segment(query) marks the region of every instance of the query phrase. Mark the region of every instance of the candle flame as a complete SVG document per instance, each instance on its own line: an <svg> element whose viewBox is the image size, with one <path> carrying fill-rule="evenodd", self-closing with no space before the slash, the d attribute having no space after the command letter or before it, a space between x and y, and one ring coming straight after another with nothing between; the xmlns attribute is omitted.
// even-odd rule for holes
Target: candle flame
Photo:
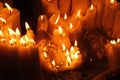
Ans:
<svg viewBox="0 0 120 80"><path fill-rule="evenodd" d="M91 4L90 8L91 12L94 8L93 4Z"/></svg>
<svg viewBox="0 0 120 80"><path fill-rule="evenodd" d="M30 40L26 34L25 37L26 42L30 42Z"/></svg>
<svg viewBox="0 0 120 80"><path fill-rule="evenodd" d="M67 14L65 12L64 16L64 20L68 19L67 18Z"/></svg>
<svg viewBox="0 0 120 80"><path fill-rule="evenodd" d="M74 28L73 27L73 24L70 22L70 29Z"/></svg>
<svg viewBox="0 0 120 80"><path fill-rule="evenodd" d="M74 51L74 47L72 46L71 45L70 51L73 52Z"/></svg>
<svg viewBox="0 0 120 80"><path fill-rule="evenodd" d="M75 17L80 18L81 14L81 10L78 10L77 16Z"/></svg>
<svg viewBox="0 0 120 80"><path fill-rule="evenodd" d="M27 30L31 29L28 23L26 21L25 24L26 30Z"/></svg>
<svg viewBox="0 0 120 80"><path fill-rule="evenodd" d="M67 49L66 51L66 56L68 56L69 55L69 51Z"/></svg>
<svg viewBox="0 0 120 80"><path fill-rule="evenodd" d="M46 52L43 52L45 58L47 58L47 56Z"/></svg>
<svg viewBox="0 0 120 80"><path fill-rule="evenodd" d="M54 66L56 65L54 59L52 62L53 67Z"/></svg>
<svg viewBox="0 0 120 80"><path fill-rule="evenodd" d="M76 59L80 58L78 57L78 53L75 53L74 56L75 60Z"/></svg>
<svg viewBox="0 0 120 80"><path fill-rule="evenodd" d="M60 16L59 14L55 22L56 25L59 21L60 17Z"/></svg>
<svg viewBox="0 0 120 80"><path fill-rule="evenodd" d="M22 37L21 36L20 43L21 45L25 45L26 43L25 39Z"/></svg>
<svg viewBox="0 0 120 80"><path fill-rule="evenodd" d="M20 36L21 35L19 30L20 29L16 28L16 36Z"/></svg>
<svg viewBox="0 0 120 80"><path fill-rule="evenodd" d="M10 36L15 35L17 34L10 28L8 28L8 29Z"/></svg>
<svg viewBox="0 0 120 80"><path fill-rule="evenodd" d="M41 21L43 21L44 17L42 14L40 18L41 18Z"/></svg>
<svg viewBox="0 0 120 80"><path fill-rule="evenodd" d="M77 46L77 40L75 40L74 46Z"/></svg>
<svg viewBox="0 0 120 80"><path fill-rule="evenodd" d="M17 42L15 38L11 38L9 42L11 44L13 44Z"/></svg>
<svg viewBox="0 0 120 80"><path fill-rule="evenodd" d="M13 10L6 2L5 4L5 5L10 11L11 13Z"/></svg>
<svg viewBox="0 0 120 80"><path fill-rule="evenodd" d="M118 38L117 41L117 43L120 43L120 38Z"/></svg>
<svg viewBox="0 0 120 80"><path fill-rule="evenodd" d="M114 4L116 2L114 0L110 0L110 4Z"/></svg>
<svg viewBox="0 0 120 80"><path fill-rule="evenodd" d="M67 56L68 65L69 64L71 64L71 60L70 56Z"/></svg>
<svg viewBox="0 0 120 80"><path fill-rule="evenodd" d="M66 49L65 45L63 43L62 46L63 51L67 50Z"/></svg>
<svg viewBox="0 0 120 80"><path fill-rule="evenodd" d="M116 44L116 41L115 40L111 40L110 43L112 44Z"/></svg>
<svg viewBox="0 0 120 80"><path fill-rule="evenodd" d="M0 20L4 23L6 23L6 20L4 18L0 18Z"/></svg>
<svg viewBox="0 0 120 80"><path fill-rule="evenodd" d="M0 39L1 42L6 42L6 40L7 39L4 38Z"/></svg>
<svg viewBox="0 0 120 80"><path fill-rule="evenodd" d="M62 27L59 26L58 29L60 34L62 34Z"/></svg>
<svg viewBox="0 0 120 80"><path fill-rule="evenodd" d="M4 35L2 31L0 29L0 36L3 37L4 37Z"/></svg>
<svg viewBox="0 0 120 80"><path fill-rule="evenodd" d="M30 41L32 44L36 44L37 43L33 40L35 39L30 39Z"/></svg>

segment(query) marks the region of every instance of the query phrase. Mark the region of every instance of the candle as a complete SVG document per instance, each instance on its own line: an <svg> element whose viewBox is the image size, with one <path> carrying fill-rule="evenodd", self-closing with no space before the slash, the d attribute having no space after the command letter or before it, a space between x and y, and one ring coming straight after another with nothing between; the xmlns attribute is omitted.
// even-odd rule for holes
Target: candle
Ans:
<svg viewBox="0 0 120 80"><path fill-rule="evenodd" d="M52 37L54 44L58 45L56 46L61 46L61 44L64 44L69 50L69 48L71 44L68 36L65 32L65 30L61 27L59 25L58 29L54 29L53 34L53 39Z"/></svg>
<svg viewBox="0 0 120 80"><path fill-rule="evenodd" d="M42 0L42 4L44 9L45 9L45 13L46 13L48 17L50 17L58 11L57 2L57 0Z"/></svg>
<svg viewBox="0 0 120 80"><path fill-rule="evenodd" d="M21 30L20 27L20 13L17 9L13 8L13 10L6 2L5 4L7 8L4 8L0 10L1 17L5 19L8 25L9 23L11 25L10 28L11 26L14 31L18 26L19 30Z"/></svg>
<svg viewBox="0 0 120 80"><path fill-rule="evenodd" d="M120 43L119 45L120 41L118 38L117 41L113 40L111 41L107 44L105 46L106 51L107 55L109 68L112 70L114 70L118 68L119 68L120 64L119 66L120 63L119 60L120 62L119 54L120 56L119 52L120 54Z"/></svg>
<svg viewBox="0 0 120 80"><path fill-rule="evenodd" d="M58 7L58 8L60 11L61 15L64 15L66 13L70 13L71 4L71 0L58 0L58 4L59 2Z"/></svg>
<svg viewBox="0 0 120 80"><path fill-rule="evenodd" d="M38 18L37 27L36 31L37 30L36 32L40 32L38 31L43 30L47 32L48 24L48 20L46 15L40 15Z"/></svg>
<svg viewBox="0 0 120 80"><path fill-rule="evenodd" d="M112 35L112 30L114 26L115 15L117 14L115 14L117 10L116 11L117 5L116 7L117 3L111 3L110 0L106 0L105 11L103 18L103 29L107 34L109 37Z"/></svg>
<svg viewBox="0 0 120 80"><path fill-rule="evenodd" d="M97 26L95 26L96 20L96 8L92 3L89 9L88 7L88 9L85 16L85 20L84 24L85 22L84 28L87 29L92 29Z"/></svg>

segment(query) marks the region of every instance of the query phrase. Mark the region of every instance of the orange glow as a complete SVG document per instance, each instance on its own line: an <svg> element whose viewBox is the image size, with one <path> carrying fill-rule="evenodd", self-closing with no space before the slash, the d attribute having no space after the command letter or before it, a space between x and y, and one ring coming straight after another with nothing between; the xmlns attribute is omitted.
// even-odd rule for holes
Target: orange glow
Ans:
<svg viewBox="0 0 120 80"><path fill-rule="evenodd" d="M77 46L77 40L75 40L74 46Z"/></svg>
<svg viewBox="0 0 120 80"><path fill-rule="evenodd" d="M81 10L78 10L77 16L75 17L80 18L81 14Z"/></svg>
<svg viewBox="0 0 120 80"><path fill-rule="evenodd" d="M114 4L115 2L115 0L110 0L110 4Z"/></svg>
<svg viewBox="0 0 120 80"><path fill-rule="evenodd" d="M66 49L65 45L63 43L62 46L63 51L67 50Z"/></svg>
<svg viewBox="0 0 120 80"><path fill-rule="evenodd" d="M74 51L74 47L72 46L71 45L70 51L73 52Z"/></svg>
<svg viewBox="0 0 120 80"><path fill-rule="evenodd" d="M16 28L16 36L20 36L21 35L19 30L20 29Z"/></svg>
<svg viewBox="0 0 120 80"><path fill-rule="evenodd" d="M47 56L46 52L43 52L44 57L47 58Z"/></svg>
<svg viewBox="0 0 120 80"><path fill-rule="evenodd" d="M4 35L2 31L0 29L0 37L4 37Z"/></svg>
<svg viewBox="0 0 120 80"><path fill-rule="evenodd" d="M0 20L4 23L6 23L6 20L4 18L0 18Z"/></svg>
<svg viewBox="0 0 120 80"><path fill-rule="evenodd" d="M70 29L74 28L73 27L73 24L70 22Z"/></svg>
<svg viewBox="0 0 120 80"><path fill-rule="evenodd" d="M62 27L58 27L59 33L62 34Z"/></svg>
<svg viewBox="0 0 120 80"><path fill-rule="evenodd" d="M26 42L23 37L20 39L20 43L21 45L25 45L26 43Z"/></svg>
<svg viewBox="0 0 120 80"><path fill-rule="evenodd" d="M55 61L53 59L52 64L54 66L56 66Z"/></svg>
<svg viewBox="0 0 120 80"><path fill-rule="evenodd" d="M94 8L93 4L91 4L90 8L91 12Z"/></svg>
<svg viewBox="0 0 120 80"><path fill-rule="evenodd" d="M28 23L26 21L25 24L26 30L27 30L31 29Z"/></svg>
<svg viewBox="0 0 120 80"><path fill-rule="evenodd" d="M6 40L7 39L4 38L0 39L1 42L6 42Z"/></svg>
<svg viewBox="0 0 120 80"><path fill-rule="evenodd" d="M8 33L9 31L10 36L16 35L16 33L10 28L8 28Z"/></svg>
<svg viewBox="0 0 120 80"><path fill-rule="evenodd" d="M36 44L34 40L35 39L30 39L30 41L32 44Z"/></svg>
<svg viewBox="0 0 120 80"><path fill-rule="evenodd" d="M10 11L11 13L13 10L6 2L5 4L5 5Z"/></svg>
<svg viewBox="0 0 120 80"><path fill-rule="evenodd" d="M65 21L67 18L67 14L65 12L64 17Z"/></svg>
<svg viewBox="0 0 120 80"><path fill-rule="evenodd" d="M16 43L17 42L16 39L12 38L13 39L10 39L9 43L12 44Z"/></svg>
<svg viewBox="0 0 120 80"><path fill-rule="evenodd" d="M117 43L120 43L120 38L118 38L117 41Z"/></svg>
<svg viewBox="0 0 120 80"><path fill-rule="evenodd" d="M112 44L116 44L116 41L115 40L111 40L110 43Z"/></svg>
<svg viewBox="0 0 120 80"><path fill-rule="evenodd" d="M71 64L71 60L70 56L67 56L67 61L69 65Z"/></svg>
<svg viewBox="0 0 120 80"><path fill-rule="evenodd" d="M59 14L55 22L56 25L59 21L60 17L60 16Z"/></svg>
<svg viewBox="0 0 120 80"><path fill-rule="evenodd" d="M42 14L40 18L41 18L41 21L43 21L44 17Z"/></svg>
<svg viewBox="0 0 120 80"><path fill-rule="evenodd" d="M74 56L75 60L76 59L80 58L78 57L78 53L75 53Z"/></svg>

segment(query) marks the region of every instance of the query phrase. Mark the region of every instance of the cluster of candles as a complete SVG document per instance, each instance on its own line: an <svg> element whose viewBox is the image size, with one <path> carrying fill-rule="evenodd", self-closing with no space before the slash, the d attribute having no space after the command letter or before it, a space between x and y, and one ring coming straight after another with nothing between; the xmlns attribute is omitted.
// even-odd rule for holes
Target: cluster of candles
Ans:
<svg viewBox="0 0 120 80"><path fill-rule="evenodd" d="M41 36L44 34L50 34L51 39L46 38L47 36L41 39L42 38L35 39L37 38L27 22L25 22L26 29L27 31L25 35L21 36L20 19L20 12L16 9L12 9L6 2L5 5L8 8L3 8L3 6L1 3L0 5L0 44L1 46L5 46L8 48L12 47L12 50L13 48L16 49L16 47L18 51L16 52L13 51L13 53L17 53L24 55L24 54L28 55L27 57L31 57L32 56L29 56L29 52L31 54L38 53L39 55L40 63L42 67L50 71L56 72L61 71L74 69L82 64L83 60L83 56L78 47L78 44L79 36L83 27L86 28L87 29L91 29L97 25L99 26L99 22L100 21L96 22L96 13L97 15L99 11L98 7L95 7L92 3L88 9L87 9L85 13L80 10L80 9L75 12L71 15L68 16L65 12L64 16L61 16L59 11L55 14L54 14L49 18L49 22L48 20L46 16L47 15L40 15L40 17L38 19L37 33L39 34L39 32L44 31L44 33L36 36ZM109 2L110 9L113 10L114 5L116 5L115 0L108 0ZM106 31L109 27L109 24L107 24L108 22L107 23L103 24L107 26L103 29ZM107 15L109 11L106 10L106 15ZM1 47L0 48L1 50L5 50ZM104 18L108 17L109 16L104 16ZM48 0L48 2L51 2L51 0ZM38 41L34 41L37 40L40 40Z"/></svg>

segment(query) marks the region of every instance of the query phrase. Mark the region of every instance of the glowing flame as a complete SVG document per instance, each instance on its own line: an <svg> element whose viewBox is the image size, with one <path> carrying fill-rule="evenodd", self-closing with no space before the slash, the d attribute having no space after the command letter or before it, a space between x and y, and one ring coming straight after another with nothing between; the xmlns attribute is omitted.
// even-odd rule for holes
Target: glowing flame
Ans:
<svg viewBox="0 0 120 80"><path fill-rule="evenodd" d="M13 10L6 2L5 4L5 5L10 11L11 13Z"/></svg>
<svg viewBox="0 0 120 80"><path fill-rule="evenodd" d="M53 67L54 66L56 65L54 59L52 62Z"/></svg>
<svg viewBox="0 0 120 80"><path fill-rule="evenodd" d="M110 4L114 4L116 2L114 0L110 0Z"/></svg>
<svg viewBox="0 0 120 80"><path fill-rule="evenodd" d="M7 39L4 38L0 39L1 42L6 42L6 40Z"/></svg>
<svg viewBox="0 0 120 80"><path fill-rule="evenodd" d="M28 23L26 21L25 24L26 30L27 30L31 29Z"/></svg>
<svg viewBox="0 0 120 80"><path fill-rule="evenodd" d="M71 60L70 56L67 56L68 65L69 64L71 64Z"/></svg>
<svg viewBox="0 0 120 80"><path fill-rule="evenodd" d="M67 50L66 49L65 45L63 43L62 46L63 51Z"/></svg>
<svg viewBox="0 0 120 80"><path fill-rule="evenodd" d="M26 34L25 36L25 40L28 42L30 42L30 40Z"/></svg>
<svg viewBox="0 0 120 80"><path fill-rule="evenodd" d="M6 23L6 20L4 18L0 18L0 20L4 23Z"/></svg>
<svg viewBox="0 0 120 80"><path fill-rule="evenodd" d="M60 17L60 16L59 14L55 22L56 25L59 21Z"/></svg>
<svg viewBox="0 0 120 80"><path fill-rule="evenodd" d="M94 8L93 4L91 4L90 10L92 11Z"/></svg>
<svg viewBox="0 0 120 80"><path fill-rule="evenodd" d="M120 39L118 37L117 42L118 43L120 43Z"/></svg>
<svg viewBox="0 0 120 80"><path fill-rule="evenodd" d="M47 56L46 52L43 52L44 57L47 58Z"/></svg>
<svg viewBox="0 0 120 80"><path fill-rule="evenodd" d="M65 21L67 18L67 14L65 12L64 17Z"/></svg>
<svg viewBox="0 0 120 80"><path fill-rule="evenodd" d="M111 40L110 43L112 44L116 44L116 41L115 40Z"/></svg>
<svg viewBox="0 0 120 80"><path fill-rule="evenodd" d="M21 35L19 30L20 29L16 28L16 36L20 36Z"/></svg>
<svg viewBox="0 0 120 80"><path fill-rule="evenodd" d="M0 36L3 37L4 35L2 31L0 29Z"/></svg>
<svg viewBox="0 0 120 80"><path fill-rule="evenodd" d="M78 10L77 16L75 17L80 18L81 14L81 10Z"/></svg>
<svg viewBox="0 0 120 80"><path fill-rule="evenodd" d="M66 56L68 56L69 55L69 51L67 49L66 51Z"/></svg>
<svg viewBox="0 0 120 80"><path fill-rule="evenodd" d="M78 53L75 53L74 56L75 60L76 59L80 58L78 57Z"/></svg>
<svg viewBox="0 0 120 80"><path fill-rule="evenodd" d="M44 17L42 14L40 18L41 18L41 21L43 21Z"/></svg>
<svg viewBox="0 0 120 80"><path fill-rule="evenodd" d="M58 27L59 33L62 34L62 27Z"/></svg>
<svg viewBox="0 0 120 80"><path fill-rule="evenodd" d="M72 52L74 51L74 47L72 46L70 49L71 53Z"/></svg>
<svg viewBox="0 0 120 80"><path fill-rule="evenodd" d="M17 34L10 28L8 28L8 29L10 36Z"/></svg>
<svg viewBox="0 0 120 80"><path fill-rule="evenodd" d="M10 39L9 43L12 44L16 43L17 42L16 39L12 38L13 39Z"/></svg>
<svg viewBox="0 0 120 80"><path fill-rule="evenodd" d="M70 29L74 28L73 27L73 24L70 22Z"/></svg>
<svg viewBox="0 0 120 80"><path fill-rule="evenodd" d="M77 40L75 40L74 46L77 46Z"/></svg>
<svg viewBox="0 0 120 80"><path fill-rule="evenodd" d="M26 43L25 39L22 37L20 40L20 44L23 45L27 44Z"/></svg>
<svg viewBox="0 0 120 80"><path fill-rule="evenodd" d="M30 41L32 44L36 44L34 40L35 39L30 39Z"/></svg>

